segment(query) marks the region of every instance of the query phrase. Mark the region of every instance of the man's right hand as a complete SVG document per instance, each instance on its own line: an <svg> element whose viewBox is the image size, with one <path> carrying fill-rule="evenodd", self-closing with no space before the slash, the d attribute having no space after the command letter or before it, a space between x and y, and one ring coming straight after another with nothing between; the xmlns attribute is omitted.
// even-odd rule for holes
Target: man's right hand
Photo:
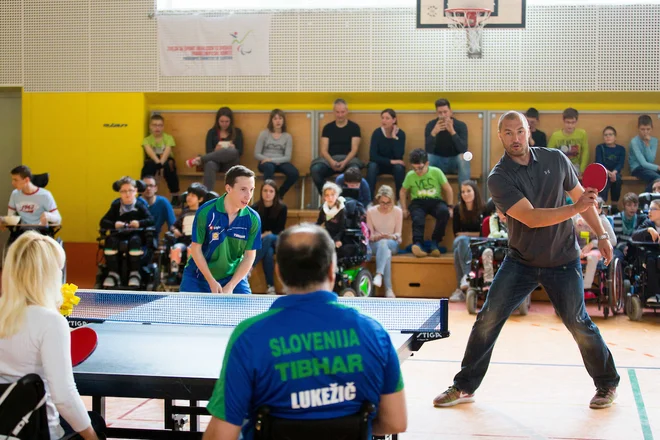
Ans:
<svg viewBox="0 0 660 440"><path fill-rule="evenodd" d="M576 209L578 213L583 213L591 207L597 207L597 201L598 193L593 189L587 189L577 201L575 204Z"/></svg>
<svg viewBox="0 0 660 440"><path fill-rule="evenodd" d="M406 219L409 217L409 213L408 209L404 209L406 208L402 209L403 218Z"/></svg>
<svg viewBox="0 0 660 440"><path fill-rule="evenodd" d="M220 283L214 279L213 280L209 282L210 292L216 294L220 294L224 293L222 287Z"/></svg>
<svg viewBox="0 0 660 440"><path fill-rule="evenodd" d="M438 121L431 132L431 135L435 137L439 132L445 130L446 128L445 124L443 119L439 119Z"/></svg>
<svg viewBox="0 0 660 440"><path fill-rule="evenodd" d="M115 223L115 229L123 229L125 226L126 225L125 222L118 221L116 222Z"/></svg>

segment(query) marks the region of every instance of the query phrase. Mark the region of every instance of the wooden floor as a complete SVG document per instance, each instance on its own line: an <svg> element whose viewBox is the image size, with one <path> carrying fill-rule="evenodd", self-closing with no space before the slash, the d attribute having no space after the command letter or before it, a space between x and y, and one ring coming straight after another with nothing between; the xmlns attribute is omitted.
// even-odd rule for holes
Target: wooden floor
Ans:
<svg viewBox="0 0 660 440"><path fill-rule="evenodd" d="M490 440L513 439L580 439L643 440L660 439L660 315L646 314L642 322L632 322L624 315L604 320L595 308L590 307L590 312L614 356L621 379L616 403L611 409L591 410L587 406L595 390L591 379L584 368L577 347L548 302L534 302L527 317L513 315L505 326L495 348L489 372L477 393L475 403L440 409L431 406L435 395L445 390L458 370L474 316L468 315L463 304L451 304L450 317L451 338L426 344L418 353L403 364L409 416L408 431L400 436L401 440L469 439ZM162 402L152 400L110 399L107 404L107 420L110 425L120 427L162 427Z"/></svg>

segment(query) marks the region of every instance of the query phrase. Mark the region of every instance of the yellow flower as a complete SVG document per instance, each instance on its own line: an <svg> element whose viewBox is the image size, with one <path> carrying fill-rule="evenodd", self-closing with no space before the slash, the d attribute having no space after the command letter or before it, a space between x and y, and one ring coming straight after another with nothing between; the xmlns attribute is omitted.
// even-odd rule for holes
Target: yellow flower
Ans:
<svg viewBox="0 0 660 440"><path fill-rule="evenodd" d="M78 289L78 285L67 283L61 286L61 290L63 297L63 302L60 308L60 313L64 316L69 316L72 312L74 306L80 302L80 297L76 296L75 294Z"/></svg>

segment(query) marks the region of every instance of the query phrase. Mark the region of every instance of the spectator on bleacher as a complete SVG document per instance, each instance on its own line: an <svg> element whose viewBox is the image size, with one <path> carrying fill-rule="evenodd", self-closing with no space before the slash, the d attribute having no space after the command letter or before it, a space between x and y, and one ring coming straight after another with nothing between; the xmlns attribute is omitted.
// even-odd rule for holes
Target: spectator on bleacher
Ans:
<svg viewBox="0 0 660 440"><path fill-rule="evenodd" d="M600 144L596 147L596 163L602 164L608 171L608 177L607 186L599 195L603 200L607 200L609 191L611 188L611 201L613 205L617 204L620 198L622 182L621 172L625 163L626 151L624 147L616 143L616 132L615 128L611 126L606 126L603 132L604 143Z"/></svg>
<svg viewBox="0 0 660 440"><path fill-rule="evenodd" d="M580 178L589 163L589 150L586 130L580 128L576 128L579 114L577 110L573 108L567 108L562 112L563 128L554 132L551 136L548 143L548 148L553 148L560 149L569 159Z"/></svg>
<svg viewBox="0 0 660 440"><path fill-rule="evenodd" d="M532 107L526 111L525 115L529 125L530 129L531 137L530 146L545 147L547 146L547 138L545 133L537 128L539 122L540 116L538 110Z"/></svg>
<svg viewBox="0 0 660 440"><path fill-rule="evenodd" d="M142 179L145 185L145 190L142 195L141 199L145 201L151 214L154 219L154 224L157 235L160 235L162 228L166 222L168 231L174 224L176 220L173 208L169 201L164 197L157 194L158 189L157 182L154 176L146 175Z"/></svg>
<svg viewBox="0 0 660 440"><path fill-rule="evenodd" d="M289 428L278 431L283 439L294 433L293 438L332 438L332 434L320 432L306 436L300 434L303 424L310 420L333 419L357 414L365 402L373 404L375 411L367 418L367 431L359 437L372 439L372 435L385 435L405 431L407 422L405 394L397 353L388 334L377 321L337 302L337 296L333 291L337 269L337 263L332 241L327 232L315 225L303 224L286 229L281 235L276 251L278 276L286 288L287 295L276 300L267 312L241 322L231 335L222 364L222 370L207 408L212 417L204 436L205 440L253 439L255 431L261 424L257 418L258 408L268 407L270 417L290 419ZM340 344L339 340L339 334L350 335L348 344ZM295 349L289 341L299 340L309 341ZM349 435L340 438L357 438L357 422ZM336 420L345 430L350 430L345 421Z"/></svg>
<svg viewBox="0 0 660 440"><path fill-rule="evenodd" d="M260 200L251 207L259 214L261 221L261 234L262 244L261 248L257 251L253 267L262 261L262 264L267 286L267 294L275 295L276 291L274 281L274 255L276 242L279 234L285 229L288 212L287 206L281 202L281 199L276 182L270 179L266 179L261 189Z"/></svg>
<svg viewBox="0 0 660 440"><path fill-rule="evenodd" d="M360 170L356 167L350 167L336 178L335 183L344 191L348 189L353 191L348 191L351 193L351 197L357 200L366 207L371 203L372 199L369 183L362 177ZM352 194L356 192L358 194Z"/></svg>
<svg viewBox="0 0 660 440"><path fill-rule="evenodd" d="M658 146L658 139L651 136L653 125L651 117L647 115L641 115L638 119L638 135L631 140L630 145L629 163L630 163L631 174L640 180L646 182L646 186L645 191L651 191L653 182L660 178L660 166L655 163Z"/></svg>
<svg viewBox="0 0 660 440"><path fill-rule="evenodd" d="M216 114L214 127L207 132L206 141L206 154L195 157L186 161L187 167L193 167L202 166L204 171L204 184L209 191L213 191L215 186L217 172L226 172L234 166L239 164L240 157L243 152L243 135L241 129L234 125L234 115L232 110L228 107L221 107Z"/></svg>
<svg viewBox="0 0 660 440"><path fill-rule="evenodd" d="M660 178L654 181L652 185L652 193L660 193Z"/></svg>
<svg viewBox="0 0 660 440"><path fill-rule="evenodd" d="M323 129L320 145L319 157L313 160L310 167L310 173L319 193L322 194L326 179L330 176L344 172L349 167L355 167L362 168L364 165L357 155L361 137L360 126L347 118L348 110L346 101L342 99L336 99L333 108L335 120L325 125Z"/></svg>
<svg viewBox="0 0 660 440"><path fill-rule="evenodd" d="M156 114L151 116L149 127L150 135L144 138L142 145L145 154L144 163L141 173L141 180L146 176L154 176L161 170L163 170L163 176L166 181L171 196L172 204L178 204L179 199L178 195L180 189L176 166L173 153L173 147L175 147L175 142L172 136L164 132L164 118L160 115Z"/></svg>
<svg viewBox="0 0 660 440"><path fill-rule="evenodd" d="M177 276L182 258L188 254L188 249L192 241L192 233L195 214L199 208L205 201L209 194L207 188L203 185L199 183L193 183L188 187L186 197L186 207L171 227L171 231L175 239L174 243L170 250L170 274L167 281L168 285L176 285L177 281Z"/></svg>
<svg viewBox="0 0 660 440"><path fill-rule="evenodd" d="M463 155L468 149L468 128L465 123L454 118L449 101L445 99L438 99L435 103L436 112L438 117L428 122L425 128L425 149L429 158L430 165L440 169L446 174L457 174L459 183L470 179L470 162L464 159Z"/></svg>
<svg viewBox="0 0 660 440"><path fill-rule="evenodd" d="M452 302L460 302L465 301L465 292L469 287L467 276L470 270L470 266L472 257L470 246L470 237L479 237L481 234L483 217L485 205L476 182L471 180L461 182L459 203L453 209L453 229L455 237L453 244L454 267L456 273L457 287L448 300Z"/></svg>
<svg viewBox="0 0 660 440"><path fill-rule="evenodd" d="M375 198L376 205L367 210L367 223L370 233L371 248L375 250L376 262L376 273L373 284L379 287L385 282L385 296L394 298L395 294L392 289L391 266L392 256L398 253L398 247L401 242L402 234L402 210L395 203L395 195L390 186L382 184Z"/></svg>
<svg viewBox="0 0 660 440"><path fill-rule="evenodd" d="M33 176L30 168L24 165L21 165L14 168L10 171L11 177L11 183L14 189L10 196L7 216L19 216L21 224L32 225L37 225L60 224L62 219L52 194L46 189L37 187L32 181Z"/></svg>
<svg viewBox="0 0 660 440"><path fill-rule="evenodd" d="M403 160L405 149L406 137L405 132L398 127L396 112L392 109L386 109L381 112L381 126L374 131L371 138L370 152L370 156L367 173L367 180L371 190L370 199L374 198L378 176L382 174L388 174L393 176L397 194L399 193L406 173L405 164Z"/></svg>
<svg viewBox="0 0 660 440"><path fill-rule="evenodd" d="M441 169L429 165L428 154L422 149L415 149L410 154L410 162L412 170L408 172L402 186L400 197L400 202L404 218L411 216L412 220L412 232L413 238L412 253L417 257L425 257L429 255L436 257L441 255L440 247L445 234L446 225L449 219L453 214L453 191L445 175ZM427 250L424 246L424 237L426 217L427 213L435 219L435 226L431 237L432 241ZM410 210L408 210L408 191L411 196Z"/></svg>
<svg viewBox="0 0 660 440"><path fill-rule="evenodd" d="M319 215L316 224L325 228L330 235L338 250L341 246L346 222L344 206L344 200L341 196L342 189L337 184L330 182L326 182L323 187L322 193L324 201L319 210Z"/></svg>
<svg viewBox="0 0 660 440"><path fill-rule="evenodd" d="M137 187L136 180L124 175L119 181L119 189L120 197L113 201L109 209L100 221L100 228L106 230L132 230L154 226L154 220L145 201L137 199ZM110 235L105 238L104 254L108 270L108 274L103 282L103 287L109 288L118 286L120 282L120 272L121 258L128 258L129 275L128 286L138 288L141 284L140 265L144 253L142 236L137 232L132 232L128 237L128 251L125 255L120 250L121 243L125 238L114 235Z"/></svg>
<svg viewBox="0 0 660 440"><path fill-rule="evenodd" d="M637 194L630 192L623 195L623 210L612 217L613 221L613 228L617 241L617 246L614 250L615 257L623 258L626 252L627 244L635 230L646 220L646 216L638 212L639 204L639 199Z"/></svg>
<svg viewBox="0 0 660 440"><path fill-rule="evenodd" d="M291 163L292 155L292 137L287 131L285 113L279 109L275 109L271 111L267 128L260 133L256 143L254 153L255 157L259 162L258 167L259 171L263 173L264 180L273 180L276 172L281 173L285 175L285 180L279 192L279 197L283 198L286 193L297 181L299 177L299 172L295 166Z"/></svg>
<svg viewBox="0 0 660 440"><path fill-rule="evenodd" d="M46 398L47 427L50 439L59 439L65 434L60 417L86 440L96 440L97 438L84 404L77 390L72 371L69 327L66 320L59 312L63 300L61 291L62 269L65 263L65 255L62 247L53 239L30 230L18 238L8 250L2 274L2 293L0 301L0 384L15 382L27 374L38 374L46 386Z"/></svg>
<svg viewBox="0 0 660 440"><path fill-rule="evenodd" d="M261 221L258 214L248 205L253 196L255 185L254 172L243 166L237 164L225 173L225 194L203 204L198 210L194 219L192 242L189 251L191 255L184 270L180 290L182 292L231 293L250 294L251 290L246 278L253 265L257 250L261 247Z"/></svg>

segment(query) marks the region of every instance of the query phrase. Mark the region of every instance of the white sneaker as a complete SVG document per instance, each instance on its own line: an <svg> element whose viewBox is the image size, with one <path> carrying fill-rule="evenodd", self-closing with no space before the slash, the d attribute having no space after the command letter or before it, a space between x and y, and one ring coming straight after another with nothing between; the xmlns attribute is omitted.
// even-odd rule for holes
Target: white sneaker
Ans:
<svg viewBox="0 0 660 440"><path fill-rule="evenodd" d="M373 279L373 284L378 287L381 287L382 285L382 280L383 282L382 276L379 272Z"/></svg>
<svg viewBox="0 0 660 440"><path fill-rule="evenodd" d="M658 298L660 295L655 295L646 299L646 302L649 304L658 304L659 300Z"/></svg>
<svg viewBox="0 0 660 440"><path fill-rule="evenodd" d="M385 297L388 298L394 298L396 297L392 289L386 289L385 293Z"/></svg>
<svg viewBox="0 0 660 440"><path fill-rule="evenodd" d="M450 303L451 302L464 302L466 297L464 292L460 289L456 289L449 298Z"/></svg>
<svg viewBox="0 0 660 440"><path fill-rule="evenodd" d="M277 295L276 290L274 286L268 286L266 294L267 293L269 295Z"/></svg>
<svg viewBox="0 0 660 440"><path fill-rule="evenodd" d="M109 288L110 287L115 287L116 285L116 280L118 279L118 275L114 272L109 272L108 277L107 275L103 282L103 287Z"/></svg>
<svg viewBox="0 0 660 440"><path fill-rule="evenodd" d="M464 291L465 291L469 288L469 284L467 280L467 275L464 275L461 280L460 283L460 289Z"/></svg>
<svg viewBox="0 0 660 440"><path fill-rule="evenodd" d="M135 271L131 271L129 275L128 286L130 287L134 287L138 288L140 287L141 279L139 272Z"/></svg>

